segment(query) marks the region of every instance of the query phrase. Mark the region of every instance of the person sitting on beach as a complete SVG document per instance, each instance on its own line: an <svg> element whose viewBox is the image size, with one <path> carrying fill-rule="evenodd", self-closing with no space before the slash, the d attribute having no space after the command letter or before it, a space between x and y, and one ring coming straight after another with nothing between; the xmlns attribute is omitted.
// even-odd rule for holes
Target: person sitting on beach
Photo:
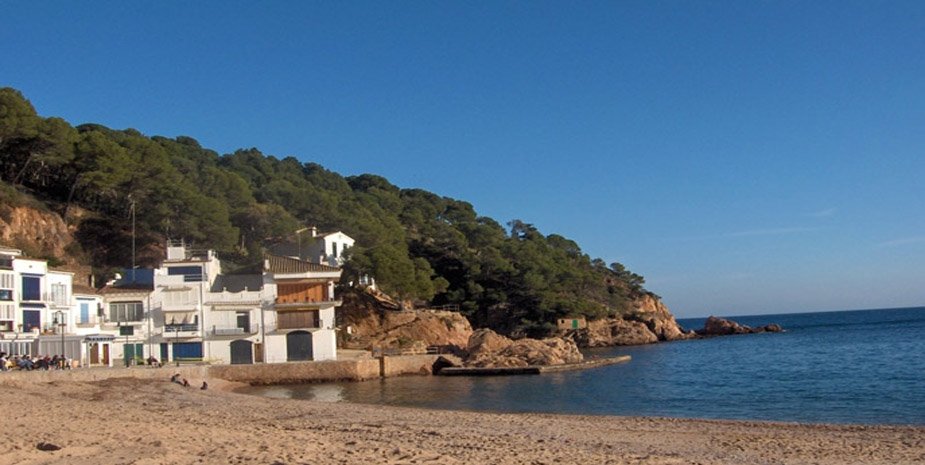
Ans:
<svg viewBox="0 0 925 465"><path fill-rule="evenodd" d="M18 360L17 365L20 370L32 371L35 367L34 363L27 354Z"/></svg>
<svg viewBox="0 0 925 465"><path fill-rule="evenodd" d="M202 390L206 390L208 389L208 385L206 381L203 381L202 386L199 388Z"/></svg>
<svg viewBox="0 0 925 465"><path fill-rule="evenodd" d="M8 369L7 365L8 361L6 355L8 355L4 352L0 352L0 371L7 371Z"/></svg>
<svg viewBox="0 0 925 465"><path fill-rule="evenodd" d="M182 386L186 387L190 387L190 384L186 378L182 378Z"/></svg>
<svg viewBox="0 0 925 465"><path fill-rule="evenodd" d="M163 365L158 361L158 359L152 355L150 356L149 356L147 360L147 363L149 366L160 367Z"/></svg>
<svg viewBox="0 0 925 465"><path fill-rule="evenodd" d="M181 384L179 380L180 379L180 375L181 374L177 373L172 376L171 376L170 380L171 382Z"/></svg>

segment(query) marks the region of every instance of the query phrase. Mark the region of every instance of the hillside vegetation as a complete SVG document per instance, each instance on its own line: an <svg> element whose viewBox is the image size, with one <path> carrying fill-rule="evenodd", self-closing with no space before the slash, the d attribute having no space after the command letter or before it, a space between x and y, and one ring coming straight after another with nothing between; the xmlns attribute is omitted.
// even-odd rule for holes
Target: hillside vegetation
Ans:
<svg viewBox="0 0 925 465"><path fill-rule="evenodd" d="M161 259L164 240L171 237L218 250L224 261L243 270L260 263L265 246L276 241L293 240L295 231L309 224L325 230L341 230L357 240L345 267L344 284L365 273L375 277L384 291L404 299L435 305L456 304L476 327L490 327L508 334L541 335L551 331L556 317L582 315L593 319L625 313L633 300L644 294L643 278L620 265L587 256L575 242L556 234L545 235L521 220L511 220L505 229L497 220L478 215L471 204L418 189L400 189L381 176L369 174L344 177L317 164L265 155L253 148L222 155L204 148L193 137L149 137L133 129L115 130L96 124L72 125L60 118L39 116L29 101L13 88L1 88L0 99L0 198L6 205L30 201L59 214L72 227L77 244L72 251L101 275L131 263L131 211L136 209L138 265L153 266Z"/></svg>

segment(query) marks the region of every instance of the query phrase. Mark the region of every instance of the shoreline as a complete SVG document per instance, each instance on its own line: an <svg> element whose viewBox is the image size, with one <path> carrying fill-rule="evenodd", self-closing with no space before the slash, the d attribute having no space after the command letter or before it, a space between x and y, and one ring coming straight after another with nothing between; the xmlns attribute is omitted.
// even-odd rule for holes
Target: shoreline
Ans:
<svg viewBox="0 0 925 465"><path fill-rule="evenodd" d="M268 398L234 392L234 385L210 380L210 389L184 388L167 380L116 377L97 381L0 383L0 395L16 400L0 416L0 428L11 433L0 446L0 463L56 463L79 464L114 463L152 464L169 463L403 463L522 463L757 464L844 464L910 464L925 461L925 427L890 425L854 425L648 417L597 416L538 413L492 413L350 403L327 403L309 400ZM61 450L43 451L36 448L38 442L54 443Z"/></svg>
<svg viewBox="0 0 925 465"><path fill-rule="evenodd" d="M325 404L344 404L377 407L446 412L461 412L477 414L520 415L541 415L545 416L586 417L590 419L601 418L636 420L690 421L705 422L778 425L782 426L859 427L865 428L890 427L921 429L925 435L925 424L905 423L823 422L801 421L795 420L756 419L748 418L667 416L663 415L624 415L609 413L595 414L591 413L553 412L505 410L483 410L468 408L446 408L345 400L331 401L268 396L257 393L246 392L249 390L274 387L303 386L308 384L281 384L269 386L257 386L241 383L223 382L223 390L232 394L265 399L287 400ZM374 382L379 380L364 380L360 381L342 381L315 383L309 384L320 385L337 383Z"/></svg>

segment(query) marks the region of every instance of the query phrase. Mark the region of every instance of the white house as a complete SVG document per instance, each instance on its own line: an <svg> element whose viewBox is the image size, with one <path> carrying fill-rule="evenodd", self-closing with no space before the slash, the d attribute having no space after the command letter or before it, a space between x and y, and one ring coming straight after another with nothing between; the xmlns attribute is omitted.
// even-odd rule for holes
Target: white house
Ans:
<svg viewBox="0 0 925 465"><path fill-rule="evenodd" d="M124 276L120 276L99 290L102 300L102 313L98 321L99 332L85 337L89 352L88 365L119 365L138 364L155 352L152 343L154 332L151 316L153 285L153 277L152 270L137 269L126 271Z"/></svg>
<svg viewBox="0 0 925 465"><path fill-rule="evenodd" d="M335 307L342 303L335 298L334 286L341 274L340 268L287 257L268 255L265 261L265 274L264 287L268 295L273 296L273 305L264 312L264 325L261 332L265 345L265 362L278 362L308 360L336 360Z"/></svg>
<svg viewBox="0 0 925 465"><path fill-rule="evenodd" d="M0 351L15 355L46 355L63 354L70 358L80 360L83 355L83 347L79 336L74 335L74 318L76 303L73 293L73 272L50 269L46 260L24 257L21 250L0 246Z"/></svg>

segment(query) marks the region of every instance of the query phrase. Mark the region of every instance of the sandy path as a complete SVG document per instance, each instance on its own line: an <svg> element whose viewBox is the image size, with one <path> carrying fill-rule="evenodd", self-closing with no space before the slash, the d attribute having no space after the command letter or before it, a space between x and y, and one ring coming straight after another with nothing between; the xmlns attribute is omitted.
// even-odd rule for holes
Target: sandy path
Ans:
<svg viewBox="0 0 925 465"><path fill-rule="evenodd" d="M95 383L64 382L0 387L4 402L0 420L0 464L253 464L351 464L355 463L416 464L508 463L513 464L712 464L716 463L739 464L925 464L925 428L811 425L747 422L457 412L260 398L216 390L202 391L169 383L126 379L116 379ZM46 452L35 447L42 440L61 446L61 450Z"/></svg>

